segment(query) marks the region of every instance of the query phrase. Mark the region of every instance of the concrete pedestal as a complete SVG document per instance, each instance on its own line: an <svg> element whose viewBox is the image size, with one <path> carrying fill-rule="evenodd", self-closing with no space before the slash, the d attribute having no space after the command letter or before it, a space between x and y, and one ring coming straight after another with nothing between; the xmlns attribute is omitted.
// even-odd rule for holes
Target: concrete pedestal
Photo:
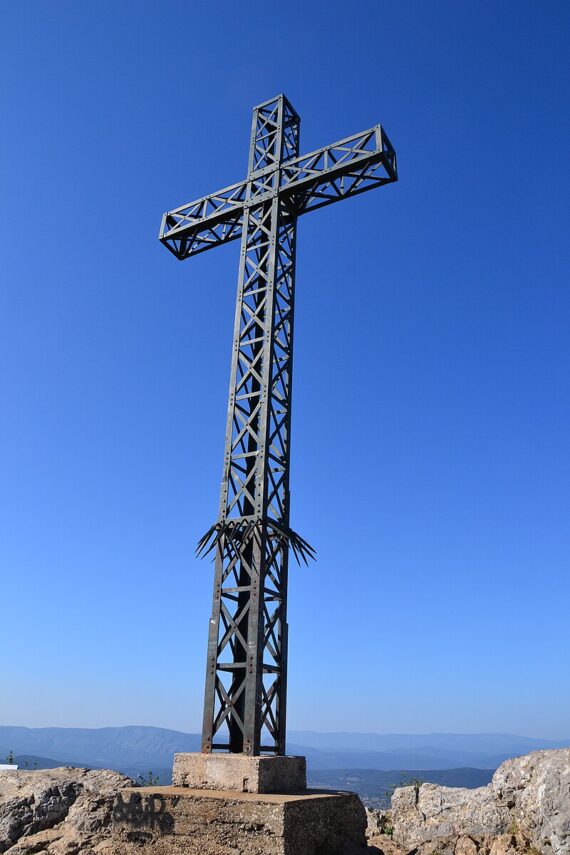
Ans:
<svg viewBox="0 0 570 855"><path fill-rule="evenodd" d="M249 793L281 793L301 792L306 789L306 761L304 757L296 756L249 756L242 754L175 753L172 780L174 786L213 790L233 791Z"/></svg>
<svg viewBox="0 0 570 855"><path fill-rule="evenodd" d="M364 807L355 794L308 790L303 794L285 794L239 793L235 791L194 790L184 787L146 787L120 790L115 800L113 822L113 855L350 855L366 852L366 816Z"/></svg>

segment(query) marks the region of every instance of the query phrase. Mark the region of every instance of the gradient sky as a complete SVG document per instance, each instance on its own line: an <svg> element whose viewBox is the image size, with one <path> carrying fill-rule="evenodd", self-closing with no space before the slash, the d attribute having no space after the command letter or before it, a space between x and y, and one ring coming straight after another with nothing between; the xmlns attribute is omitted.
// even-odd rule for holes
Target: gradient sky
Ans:
<svg viewBox="0 0 570 855"><path fill-rule="evenodd" d="M385 731L505 731L556 738L570 737L570 683L568 679L570 346L568 108L570 5L566 0L426 0L339 2L147 2L2 0L0 34L1 92L0 487L0 723L28 726L150 724L192 731L199 729L213 567L194 558L194 544L217 516L239 245L235 243L180 264L156 241L161 212L244 177L252 106L284 91L302 117L301 152L310 150L382 121L398 152L401 182L309 215L299 221L291 524L318 549L318 564L291 571L289 723L292 728Z"/></svg>

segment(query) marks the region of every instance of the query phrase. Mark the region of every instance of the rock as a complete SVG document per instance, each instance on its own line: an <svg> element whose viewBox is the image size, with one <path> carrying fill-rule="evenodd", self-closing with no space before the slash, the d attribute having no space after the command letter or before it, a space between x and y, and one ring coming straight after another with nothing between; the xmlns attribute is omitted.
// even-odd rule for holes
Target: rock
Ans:
<svg viewBox="0 0 570 855"><path fill-rule="evenodd" d="M509 805L514 831L525 835L540 852L551 853L570 853L570 748L551 751L538 751L503 763L494 776L491 785L498 801Z"/></svg>
<svg viewBox="0 0 570 855"><path fill-rule="evenodd" d="M479 847L473 838L469 837L462 837L457 840L455 847L455 855L477 855Z"/></svg>
<svg viewBox="0 0 570 855"><path fill-rule="evenodd" d="M93 853L97 845L108 836L116 791L134 783L130 779L114 771L58 768L47 770L8 772L0 772L0 852L12 855L31 855L35 853L54 855L73 855Z"/></svg>
<svg viewBox="0 0 570 855"><path fill-rule="evenodd" d="M500 834L508 829L511 816L506 805L498 803L492 790L488 787L474 789L450 788L432 784L424 784L418 787L408 787L397 789L392 798L392 808L391 813L394 829L394 839L403 845L412 848L436 837L449 837L464 834L480 836Z"/></svg>
<svg viewBox="0 0 570 855"><path fill-rule="evenodd" d="M0 855L135 855L146 850L156 855L195 851L242 855L252 847L230 842L231 822L224 821L222 803L206 804L215 794L195 796L205 804L204 816L192 804L183 816L181 792L173 788L159 788L163 799L172 798L172 812L163 815L155 809L159 795L152 792L148 808L128 819L135 828L122 828L120 804L144 799L144 790L121 792L134 784L129 778L111 771L62 768L50 770L0 772ZM570 855L570 749L537 752L503 763L488 786L474 790L442 787L429 784L396 789L389 812L367 811L369 853L387 855ZM364 808L355 796L344 798L351 818L345 823L351 848L363 852ZM237 828L260 835L260 820L255 820L258 799L269 812L271 796L234 793L232 798L252 803L241 811L252 815ZM207 825L211 826L210 848L196 848L184 831L192 816L196 815L196 827L208 834ZM278 805L274 811L280 829L290 813L290 828L299 830L294 796L276 797L292 803L280 814ZM339 807L327 818L309 825L330 831L339 819ZM291 851L315 853L315 847L303 834ZM273 834L273 851L279 851L281 832ZM328 855L329 844L324 848L318 845L318 852ZM265 843L254 851L269 851ZM235 826L236 810L232 806L232 821Z"/></svg>
<svg viewBox="0 0 570 855"><path fill-rule="evenodd" d="M356 795L348 793L253 794L170 787L134 787L131 780L115 772L67 769L7 773L0 776L0 853L7 855L163 855L314 855L364 855L366 819L364 807Z"/></svg>
<svg viewBox="0 0 570 855"><path fill-rule="evenodd" d="M416 852L420 855L515 855L522 853L546 855L570 855L570 748L537 752L507 761L499 767L488 786L475 789L449 788L431 784L400 788L395 791L389 812L368 811L368 840L387 855L392 855L394 844L404 853Z"/></svg>

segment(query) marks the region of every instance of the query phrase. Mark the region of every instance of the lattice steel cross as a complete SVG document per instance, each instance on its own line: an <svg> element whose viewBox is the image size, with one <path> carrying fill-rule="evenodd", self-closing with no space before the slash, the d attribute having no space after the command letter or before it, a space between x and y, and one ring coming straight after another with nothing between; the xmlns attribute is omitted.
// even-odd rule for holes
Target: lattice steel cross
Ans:
<svg viewBox="0 0 570 855"><path fill-rule="evenodd" d="M215 575L212 616L210 622L202 742L202 752L222 750L252 755L285 752L287 641L287 584L289 548L301 560L313 555L311 546L289 528L290 403L292 375L296 223L298 215L397 180L396 154L380 125L299 158L299 117L284 95L254 107L247 179L164 214L159 239L180 260L241 237L241 247L222 486L218 521L199 542L198 552L215 551Z"/></svg>

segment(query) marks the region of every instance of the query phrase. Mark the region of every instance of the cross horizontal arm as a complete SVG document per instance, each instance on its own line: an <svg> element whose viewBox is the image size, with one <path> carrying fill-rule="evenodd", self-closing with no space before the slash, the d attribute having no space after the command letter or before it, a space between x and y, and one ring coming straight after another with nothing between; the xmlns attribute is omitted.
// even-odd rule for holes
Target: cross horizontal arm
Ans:
<svg viewBox="0 0 570 855"><path fill-rule="evenodd" d="M159 235L160 240L178 258L185 258L224 243L241 237L241 230L243 222L243 203L246 197L247 181L243 181L201 198L164 214Z"/></svg>
<svg viewBox="0 0 570 855"><path fill-rule="evenodd" d="M159 239L180 260L241 237L245 206L255 206L269 201L278 195L287 214L296 216L397 180L397 171L395 151L381 126L377 126L302 156L251 174L250 178L163 214ZM278 172L278 181L273 180Z"/></svg>
<svg viewBox="0 0 570 855"><path fill-rule="evenodd" d="M397 169L395 152L383 128L379 125L283 164L280 183L280 194L292 214L299 215L339 200L397 180Z"/></svg>

